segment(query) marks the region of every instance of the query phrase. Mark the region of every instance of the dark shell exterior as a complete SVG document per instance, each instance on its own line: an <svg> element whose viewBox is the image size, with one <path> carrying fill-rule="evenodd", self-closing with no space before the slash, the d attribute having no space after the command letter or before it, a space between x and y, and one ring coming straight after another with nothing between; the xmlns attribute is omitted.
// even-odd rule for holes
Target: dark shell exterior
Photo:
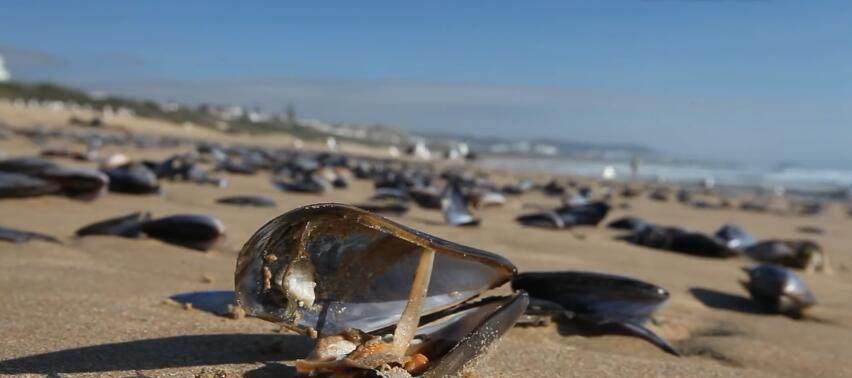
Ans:
<svg viewBox="0 0 852 378"><path fill-rule="evenodd" d="M727 246L726 243L716 238L697 232L691 232L675 227L666 227L654 225L645 225L627 236L621 237L621 239L633 244L646 247L698 256L720 258L731 257L739 255L738 251Z"/></svg>
<svg viewBox="0 0 852 378"><path fill-rule="evenodd" d="M235 196L223 197L216 200L217 203L241 206L266 207L273 207L277 206L276 202L271 198L264 196L260 196L246 195L244 196Z"/></svg>
<svg viewBox="0 0 852 378"><path fill-rule="evenodd" d="M146 194L159 193L160 187L156 174L150 169L142 164L131 163L131 164L105 170L104 172L109 178L109 190L115 192L135 194Z"/></svg>
<svg viewBox="0 0 852 378"><path fill-rule="evenodd" d="M640 218L634 217L623 217L608 223L606 227L611 229L626 230L636 230L648 224L647 222Z"/></svg>
<svg viewBox="0 0 852 378"><path fill-rule="evenodd" d="M110 182L108 176L101 172L96 170L82 168L60 167L55 167L44 170L38 177L54 183L60 186L62 191L68 196L80 199L91 200L96 198L105 193Z"/></svg>
<svg viewBox="0 0 852 378"><path fill-rule="evenodd" d="M764 264L744 269L749 277L748 281L743 282L743 286L747 289L754 300L763 305L769 310L789 315L795 317L800 317L803 310L816 304L816 297L800 278L793 272L780 266L769 264Z"/></svg>
<svg viewBox="0 0 852 378"><path fill-rule="evenodd" d="M31 197L56 193L61 189L59 185L37 178L22 174L5 172L0 172L0 198L12 198Z"/></svg>
<svg viewBox="0 0 852 378"><path fill-rule="evenodd" d="M516 218L516 221L526 226L553 228L557 229L583 225L596 226L604 219L610 210L610 206L603 202L592 202L587 204L577 205L567 205L553 210L523 215Z"/></svg>
<svg viewBox="0 0 852 378"><path fill-rule="evenodd" d="M743 252L750 258L760 262L771 263L782 265L786 267L798 269L805 269L812 265L820 265L816 267L822 269L824 264L824 259L822 255L822 248L815 242L808 240L766 240L749 246Z"/></svg>
<svg viewBox="0 0 852 378"><path fill-rule="evenodd" d="M99 235L108 235L132 238L140 236L142 223L151 219L149 213L136 212L131 214L101 221L85 226L77 230L75 234L80 237L84 236Z"/></svg>
<svg viewBox="0 0 852 378"><path fill-rule="evenodd" d="M143 223L141 227L142 231L148 236L168 243L182 246L202 251L208 250L215 246L225 234L225 227L221 221L213 217L205 215L185 214L181 214L152 220Z"/></svg>
<svg viewBox="0 0 852 378"><path fill-rule="evenodd" d="M434 348L428 352L424 350L424 354L430 357L430 364L428 369L419 377L432 378L451 376L476 363L476 358L486 352L493 342L500 338L506 331L512 327L524 312L529 302L527 293L519 292L508 297L483 300L483 304L455 313L440 323L444 325L442 329L436 329L428 324L418 328L418 334L427 334L426 341L421 348Z"/></svg>
<svg viewBox="0 0 852 378"><path fill-rule="evenodd" d="M52 236L40 233L4 227L0 226L0 240L16 243L20 243L35 240L48 242L62 244L59 240Z"/></svg>
<svg viewBox="0 0 852 378"><path fill-rule="evenodd" d="M559 272L527 272L518 274L512 282L513 289L526 291L533 298L541 299L557 303L565 309L578 314L594 314L613 319L626 319L643 322L668 299L669 294L665 289L646 282L626 277L601 273L561 271Z"/></svg>
<svg viewBox="0 0 852 378"><path fill-rule="evenodd" d="M736 249L744 249L754 244L755 240L739 226L731 224L724 224L714 235L715 237L723 241L729 248Z"/></svg>

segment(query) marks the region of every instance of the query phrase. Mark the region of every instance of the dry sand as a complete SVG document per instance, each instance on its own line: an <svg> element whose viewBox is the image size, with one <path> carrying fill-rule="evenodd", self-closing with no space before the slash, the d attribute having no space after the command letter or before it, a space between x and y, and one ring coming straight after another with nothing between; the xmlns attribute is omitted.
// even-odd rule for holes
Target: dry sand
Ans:
<svg viewBox="0 0 852 378"><path fill-rule="evenodd" d="M294 207L317 202L359 202L373 191L368 183L358 182L348 190L337 190L326 196L289 194L277 191L263 174L252 177L229 175L230 186L224 189L183 183L165 183L162 196L107 195L91 203L56 197L0 201L1 225L61 236L64 246L41 242L0 245L0 374L117 376L194 376L202 373L254 377L289 377L295 371L284 363L303 356L311 349L310 339L279 333L276 325L255 319L234 320L183 308L165 300L175 293L197 290L232 289L236 254L244 241L266 221ZM614 233L602 228L579 228L572 232L523 228L513 221L524 202L554 204L555 200L535 194L512 200L503 208L483 211L483 227L455 229L441 224L440 213L415 209L396 221L453 241L502 254L514 262L520 270L586 270L627 275L653 282L671 291L671 298L650 326L686 354L682 358L671 357L642 340L620 336L561 336L555 327L511 329L470 374L475 377L642 376L852 376L852 250L851 220L837 207L818 217L787 217L730 210L695 210L676 204L634 200L630 211L614 210L609 219L630 213L653 221L710 232L725 222L736 222L760 238L815 237L830 255L834 274L801 274L821 303L811 311L815 320L798 321L758 312L737 281L745 276L739 269L749 263L744 260L713 260L640 248L613 240ZM158 216L180 213L203 213L217 216L227 225L228 239L216 250L203 254L148 239L132 240L108 237L71 238L78 226L142 209ZM274 198L280 206L273 209L238 208L213 203L216 197L235 194L263 194ZM35 114L0 105L0 121L16 124L62 122L67 116ZM11 155L36 153L36 148L23 138L0 140L0 150ZM811 236L796 233L797 226L814 225L826 229L825 235ZM127 120L128 127L146 130L142 121ZM130 150L133 157L152 153ZM159 124L157 131L169 131Z"/></svg>

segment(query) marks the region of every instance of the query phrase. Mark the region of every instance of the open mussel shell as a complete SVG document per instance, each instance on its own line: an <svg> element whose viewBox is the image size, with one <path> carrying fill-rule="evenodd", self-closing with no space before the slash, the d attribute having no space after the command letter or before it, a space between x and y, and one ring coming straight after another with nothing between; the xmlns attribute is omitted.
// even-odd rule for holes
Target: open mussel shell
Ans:
<svg viewBox="0 0 852 378"><path fill-rule="evenodd" d="M464 197L457 183L449 183L442 193L441 204L442 212L446 223L452 226L475 226L479 225L481 220L475 217L470 211L468 207L467 201Z"/></svg>
<svg viewBox="0 0 852 378"><path fill-rule="evenodd" d="M235 279L237 302L248 314L276 322L302 333L318 335L335 335L349 329L371 332L397 324L408 300L414 274L423 251L435 251L429 285L420 312L421 316L435 313L466 301L509 281L516 270L512 263L500 256L440 239L351 206L336 204L316 204L293 210L272 220L255 233L242 249L238 258Z"/></svg>

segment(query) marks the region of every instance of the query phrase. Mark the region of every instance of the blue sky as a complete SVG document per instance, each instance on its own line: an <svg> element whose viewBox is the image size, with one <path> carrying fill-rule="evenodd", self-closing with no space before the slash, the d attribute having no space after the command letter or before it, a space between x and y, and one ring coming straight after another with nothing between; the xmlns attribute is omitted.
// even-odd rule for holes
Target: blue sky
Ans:
<svg viewBox="0 0 852 378"><path fill-rule="evenodd" d="M130 95L187 101L231 102L277 110L292 102L303 117L334 121L393 123L414 131L449 131L512 137L541 137L594 142L638 143L685 156L761 162L795 161L852 165L852 13L852 1L691 0L537 2L432 2L415 6L401 2L325 2L321 5L288 5L281 2L96 2L4 2L0 16L0 50L14 79L51 80Z"/></svg>

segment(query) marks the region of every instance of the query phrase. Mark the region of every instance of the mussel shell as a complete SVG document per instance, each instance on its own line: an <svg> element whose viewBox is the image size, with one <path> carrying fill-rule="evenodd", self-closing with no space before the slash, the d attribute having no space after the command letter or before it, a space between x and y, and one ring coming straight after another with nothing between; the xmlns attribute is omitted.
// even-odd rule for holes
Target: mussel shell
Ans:
<svg viewBox="0 0 852 378"><path fill-rule="evenodd" d="M430 249L436 251L430 284L420 315L433 313L468 300L489 289L505 284L517 270L511 262L500 256L440 239L351 206L336 204L317 204L296 209L271 220L253 235L240 252L235 275L237 302L250 315L281 323L290 328L306 333L311 329L322 335L334 335L351 328L369 332L396 324L407 301L415 269L423 250ZM316 285L311 289L313 304L287 297L296 298L284 286L293 271L297 271L305 277L300 283Z"/></svg>
<svg viewBox="0 0 852 378"><path fill-rule="evenodd" d="M553 302L576 314L601 316L605 318L638 321L643 321L668 299L669 294L665 289L643 281L621 276L600 273L565 271L557 272L527 272L519 274L512 280L512 288L516 290L524 290L533 298Z"/></svg>
<svg viewBox="0 0 852 378"><path fill-rule="evenodd" d="M375 213L388 214L400 216L408 212L410 208L407 203L393 200L371 200L367 202L355 204L354 206L367 211Z"/></svg>
<svg viewBox="0 0 852 378"><path fill-rule="evenodd" d="M453 226L474 226L479 225L480 219L476 218L470 211L468 207L467 202L456 183L449 183L442 194L441 203L443 215L446 223Z"/></svg>
<svg viewBox="0 0 852 378"><path fill-rule="evenodd" d="M217 244L220 239L224 236L225 228L221 221L213 217L205 215L185 214L181 214L147 221L142 224L141 228L144 233L149 236L168 243L187 247L193 249L204 251L208 250Z"/></svg>
<svg viewBox="0 0 852 378"><path fill-rule="evenodd" d="M749 281L743 282L743 286L747 289L754 300L771 310L796 317L800 316L802 310L816 304L816 297L798 276L791 271L779 266L770 264L764 264L744 269L749 277Z"/></svg>
<svg viewBox="0 0 852 378"><path fill-rule="evenodd" d="M517 292L507 297L484 300L482 304L457 312L434 326L428 324L421 327L417 331L427 334L426 340L421 347L430 359L429 367L419 377L447 377L457 373L469 365L477 362L476 358L486 352L489 346L515 324L527 307L529 300L527 294L523 292Z"/></svg>
<svg viewBox="0 0 852 378"><path fill-rule="evenodd" d="M331 190L331 184L323 179L314 177L311 177L299 180L279 180L274 182L274 185L282 191L300 193L308 193L321 194Z"/></svg>
<svg viewBox="0 0 852 378"><path fill-rule="evenodd" d="M275 207L276 203L273 199L265 196L243 195L233 196L223 197L216 200L217 203L241 206L266 207Z"/></svg>
<svg viewBox="0 0 852 378"><path fill-rule="evenodd" d="M142 223L150 219L150 213L137 212L127 215L108 219L84 226L76 231L76 236L108 235L132 238L140 235Z"/></svg>
<svg viewBox="0 0 852 378"><path fill-rule="evenodd" d="M32 240L36 240L54 243L61 244L59 240L52 236L40 233L4 227L0 226L0 240L18 243L26 242Z"/></svg>
<svg viewBox="0 0 852 378"><path fill-rule="evenodd" d="M105 192L109 184L109 180L108 176L101 172L96 170L81 168L59 167L53 167L45 170L39 174L39 177L59 185L64 193L71 197L90 200L96 198Z"/></svg>
<svg viewBox="0 0 852 378"><path fill-rule="evenodd" d="M517 222L525 226L560 229L566 227L565 223L561 216L556 211L545 211L541 212L521 215L516 218Z"/></svg>
<svg viewBox="0 0 852 378"><path fill-rule="evenodd" d="M555 210L562 218L567 226L584 225L596 226L599 223L607 216L611 206L604 202L590 202L590 203L579 205L567 205Z"/></svg>
<svg viewBox="0 0 852 378"><path fill-rule="evenodd" d="M219 168L233 174L252 175L258 172L258 169L259 168L248 162L244 161L227 160L220 165Z"/></svg>
<svg viewBox="0 0 852 378"><path fill-rule="evenodd" d="M738 249L746 248L754 244L755 240L739 226L731 224L724 224L714 235L715 237L725 242L729 248Z"/></svg>
<svg viewBox="0 0 852 378"><path fill-rule="evenodd" d="M735 256L740 253L736 250L728 247L725 242L713 237L697 232L691 232L675 227L668 227L646 224L635 230L631 234L621 237L622 240L641 246L698 256L719 258L723 258Z"/></svg>
<svg viewBox="0 0 852 378"><path fill-rule="evenodd" d="M550 228L554 228L558 229L581 225L586 225L595 226L605 218L610 209L609 205L603 202L592 202L580 205L567 205L551 210L517 216L516 221L526 226Z"/></svg>
<svg viewBox="0 0 852 378"><path fill-rule="evenodd" d="M48 169L57 167L58 165L52 161L35 157L17 157L13 158L0 160L0 172L6 172L17 173L32 176L36 176Z"/></svg>
<svg viewBox="0 0 852 378"><path fill-rule="evenodd" d="M409 193L412 199L421 207L427 209L441 209L441 194L440 190L433 187L417 187L410 190Z"/></svg>
<svg viewBox="0 0 852 378"><path fill-rule="evenodd" d="M814 242L809 240L767 240L751 245L743 251L747 256L757 261L778 264L791 268L804 269L808 268L813 262L822 263L822 250L820 246Z"/></svg>
<svg viewBox="0 0 852 378"><path fill-rule="evenodd" d="M22 174L6 172L0 172L0 198L12 198L31 197L55 193L61 190L59 185L37 178Z"/></svg>
<svg viewBox="0 0 852 378"><path fill-rule="evenodd" d="M642 219L637 217L623 217L608 223L606 227L611 229L628 230L636 230L642 227L648 223Z"/></svg>
<svg viewBox="0 0 852 378"><path fill-rule="evenodd" d="M401 202L408 202L411 198L408 191L402 189L396 188L386 188L377 188L374 193L369 199L371 201L394 200Z"/></svg>
<svg viewBox="0 0 852 378"><path fill-rule="evenodd" d="M126 165L105 170L104 172L109 178L109 190L116 192L136 194L143 194L158 193L160 188L157 176L151 169L142 164L131 163Z"/></svg>

